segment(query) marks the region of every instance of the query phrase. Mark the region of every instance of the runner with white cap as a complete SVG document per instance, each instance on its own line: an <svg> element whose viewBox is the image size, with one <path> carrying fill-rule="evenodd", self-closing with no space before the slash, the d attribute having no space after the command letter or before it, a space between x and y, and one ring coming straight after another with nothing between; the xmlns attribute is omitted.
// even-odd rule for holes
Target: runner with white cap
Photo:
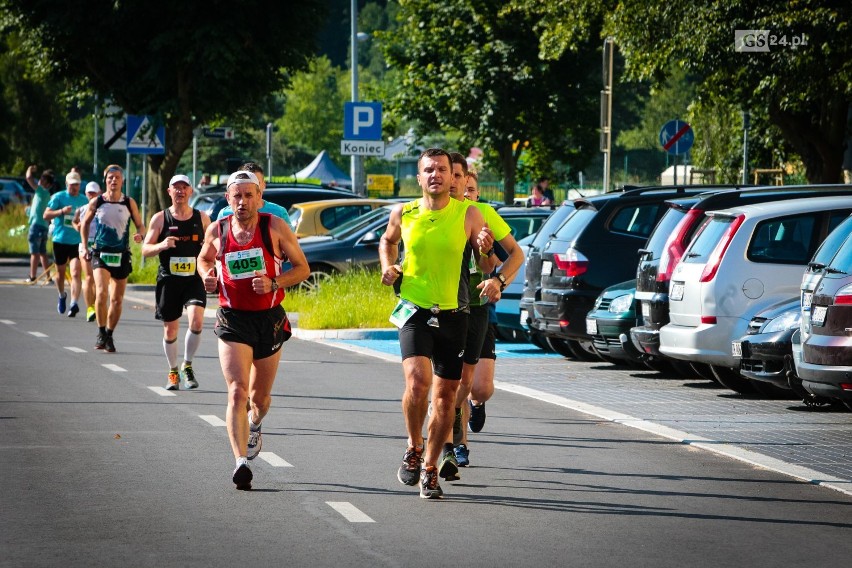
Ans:
<svg viewBox="0 0 852 568"><path fill-rule="evenodd" d="M91 260L87 260L84 254L79 255L83 267L84 277L82 283L82 291L87 307L87 321L92 323L95 319L95 302L96 300L94 278ZM101 194L101 188L97 182L91 181L86 186L85 190L86 204L78 208L73 221L73 226L79 233L81 229L81 221L88 209L89 201L95 198ZM95 218L91 223L88 232L88 241L85 248L90 252L94 242L94 238L97 228L97 219Z"/></svg>
<svg viewBox="0 0 852 568"><path fill-rule="evenodd" d="M71 284L71 301L68 317L75 317L79 311L78 302L82 286L80 261L77 253L81 238L79 231L73 225L73 221L76 210L86 203L86 197L80 194L81 176L76 171L71 171L66 176L66 190L56 193L51 197L44 214L44 219L52 223L52 229L51 234L53 243L54 261L57 272L56 284L58 295L57 311L63 315L66 311L67 294L65 290L65 280L66 268L70 263Z"/></svg>
<svg viewBox="0 0 852 568"><path fill-rule="evenodd" d="M192 389L199 387L192 366L193 358L199 347L207 298L203 282L196 269L196 261L210 220L207 214L191 207L189 203L193 188L187 175L175 175L170 180L168 190L172 205L152 217L142 249L142 256L147 257L159 256L160 265L157 276L155 318L163 322L163 345L169 368L166 390L178 390L182 374L185 388ZM184 338L184 357L179 374L177 342L181 316L185 307L188 319L188 328Z"/></svg>

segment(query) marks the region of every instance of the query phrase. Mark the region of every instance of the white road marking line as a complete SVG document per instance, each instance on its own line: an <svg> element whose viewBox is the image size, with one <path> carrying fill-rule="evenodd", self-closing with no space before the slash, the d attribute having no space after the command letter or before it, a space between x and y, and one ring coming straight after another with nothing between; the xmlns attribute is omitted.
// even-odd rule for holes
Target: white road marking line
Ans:
<svg viewBox="0 0 852 568"><path fill-rule="evenodd" d="M41 332L33 331L28 331L29 334L39 338L45 338L49 337L49 336Z"/></svg>
<svg viewBox="0 0 852 568"><path fill-rule="evenodd" d="M162 387L156 386L148 386L147 388L157 394L161 396L177 396L174 392L166 390Z"/></svg>
<svg viewBox="0 0 852 568"><path fill-rule="evenodd" d="M1 319L0 322L1 323L8 325L14 325L15 323L14 321L5 319Z"/></svg>
<svg viewBox="0 0 852 568"><path fill-rule="evenodd" d="M350 522L357 523L374 523L375 521L349 502L326 502L328 505L339 513Z"/></svg>
<svg viewBox="0 0 852 568"><path fill-rule="evenodd" d="M269 464L275 467L293 467L292 465L279 456L272 452L265 452L261 451L258 456Z"/></svg>
<svg viewBox="0 0 852 568"><path fill-rule="evenodd" d="M86 351L87 350L72 346L65 346L64 348L75 353L86 353Z"/></svg>
<svg viewBox="0 0 852 568"><path fill-rule="evenodd" d="M200 418L208 423L213 426L222 427L226 426L225 422L217 416L213 415L199 415L199 419Z"/></svg>
<svg viewBox="0 0 852 568"><path fill-rule="evenodd" d="M826 487L844 493L852 495L852 484L846 480L760 454L749 450L698 436L693 436L685 432L618 412L518 385L495 380L495 388L571 409L609 421L641 430L685 444L796 478L809 483Z"/></svg>
<svg viewBox="0 0 852 568"><path fill-rule="evenodd" d="M102 364L102 366L109 370L116 372L127 372L127 370L117 365L113 364Z"/></svg>

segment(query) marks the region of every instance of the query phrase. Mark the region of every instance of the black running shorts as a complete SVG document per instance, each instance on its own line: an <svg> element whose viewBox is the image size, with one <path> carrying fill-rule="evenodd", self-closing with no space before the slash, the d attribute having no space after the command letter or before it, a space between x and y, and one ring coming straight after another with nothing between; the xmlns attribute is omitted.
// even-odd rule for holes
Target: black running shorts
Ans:
<svg viewBox="0 0 852 568"><path fill-rule="evenodd" d="M197 274L190 276L163 276L158 278L155 291L156 305L155 318L160 321L169 322L179 319L183 312L184 307L193 306L206 307L207 297L202 280Z"/></svg>
<svg viewBox="0 0 852 568"><path fill-rule="evenodd" d="M430 326L427 322L434 315L427 309L419 308L399 331L401 354L403 360L415 356L424 356L432 360L435 375L445 379L460 380L468 325L468 313L461 311L442 311L437 316L439 327Z"/></svg>
<svg viewBox="0 0 852 568"><path fill-rule="evenodd" d="M470 311L468 329L465 348L464 363L471 365L475 365L480 359L488 327L488 306L471 306Z"/></svg>
<svg viewBox="0 0 852 568"><path fill-rule="evenodd" d="M123 252L115 253L100 251L92 251L91 256L93 270L98 269L106 269L110 274L112 278L120 280L125 279L132 273L131 252L128 250ZM112 255L118 255L118 263L114 262ZM102 255L109 260L106 261L100 257Z"/></svg>
<svg viewBox="0 0 852 568"><path fill-rule="evenodd" d="M57 266L62 266L68 263L70 260L79 258L78 254L80 246L54 242L53 245L54 261Z"/></svg>
<svg viewBox="0 0 852 568"><path fill-rule="evenodd" d="M285 310L280 305L268 310L255 311L237 310L229 308L218 308L214 332L221 340L246 344L253 347L253 360L263 359L276 353L292 335L291 326Z"/></svg>

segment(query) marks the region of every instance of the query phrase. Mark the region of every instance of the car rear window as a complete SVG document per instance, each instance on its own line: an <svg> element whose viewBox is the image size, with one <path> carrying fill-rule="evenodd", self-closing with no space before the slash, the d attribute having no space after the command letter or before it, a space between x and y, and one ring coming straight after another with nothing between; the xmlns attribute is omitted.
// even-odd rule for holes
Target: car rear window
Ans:
<svg viewBox="0 0 852 568"><path fill-rule="evenodd" d="M590 207L585 207L576 210L573 214L569 216L556 232L556 238L563 241L571 241L579 234L582 229L586 227L591 220L595 217L598 211Z"/></svg>
<svg viewBox="0 0 852 568"><path fill-rule="evenodd" d="M354 219L372 210L372 206L368 205L343 205L341 206L335 206L324 209L320 214L320 220L322 225L329 229L336 227L352 219Z"/></svg>
<svg viewBox="0 0 852 568"><path fill-rule="evenodd" d="M535 233L542 224L545 218L540 216L532 217L507 216L504 219L511 229L511 233L516 240L519 240L531 234Z"/></svg>
<svg viewBox="0 0 852 568"><path fill-rule="evenodd" d="M661 256L665 245L668 239L674 232L678 224L686 215L686 211L675 207L670 207L660 220L656 227L655 227L644 248L653 253L652 257L656 259Z"/></svg>
<svg viewBox="0 0 852 568"><path fill-rule="evenodd" d="M819 247L814 255L812 262L824 265L828 265L841 245L852 232L852 216L845 217L837 227L833 229L826 239Z"/></svg>
<svg viewBox="0 0 852 568"><path fill-rule="evenodd" d="M852 271L852 237L848 231L844 233L845 239L836 254L830 262L828 266L843 273L848 274Z"/></svg>
<svg viewBox="0 0 852 568"><path fill-rule="evenodd" d="M732 216L720 216L709 217L700 228L695 238L683 257L682 262L689 263L698 263L705 264L709 259L709 257L725 232L734 220Z"/></svg>
<svg viewBox="0 0 852 568"><path fill-rule="evenodd" d="M651 233L656 223L656 216L660 206L660 203L642 204L630 205L623 207L612 216L609 227L611 231L647 238Z"/></svg>
<svg viewBox="0 0 852 568"><path fill-rule="evenodd" d="M754 262L778 263L783 264L807 264L810 258L811 242L817 221L816 217L823 213L817 212L767 220L759 223L756 227L747 250L747 258Z"/></svg>
<svg viewBox="0 0 852 568"><path fill-rule="evenodd" d="M549 241L563 221L569 216L577 212L573 204L564 205L555 210L540 227L531 245L540 250Z"/></svg>

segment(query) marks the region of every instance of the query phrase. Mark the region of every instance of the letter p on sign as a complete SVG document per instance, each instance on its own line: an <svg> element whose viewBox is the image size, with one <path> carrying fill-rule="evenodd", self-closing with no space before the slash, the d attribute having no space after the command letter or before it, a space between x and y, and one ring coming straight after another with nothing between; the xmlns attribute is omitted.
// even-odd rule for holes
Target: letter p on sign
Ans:
<svg viewBox="0 0 852 568"><path fill-rule="evenodd" d="M344 104L344 140L362 140L377 141L382 140L382 104L377 102L348 102Z"/></svg>

